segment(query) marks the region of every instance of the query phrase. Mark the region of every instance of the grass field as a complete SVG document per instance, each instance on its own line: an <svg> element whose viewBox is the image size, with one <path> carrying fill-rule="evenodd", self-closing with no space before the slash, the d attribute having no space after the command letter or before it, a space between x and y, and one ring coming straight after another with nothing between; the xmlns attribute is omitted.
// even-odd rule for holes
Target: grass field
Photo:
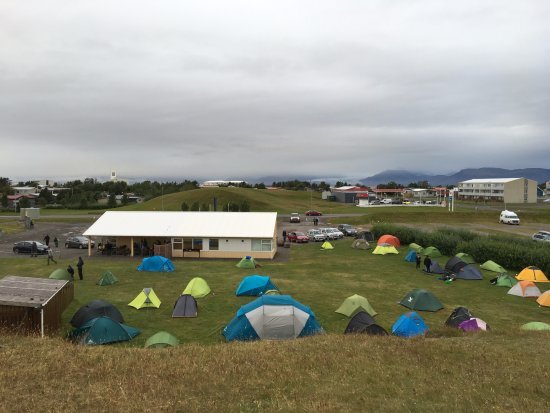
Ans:
<svg viewBox="0 0 550 413"><path fill-rule="evenodd" d="M11 388L3 385L0 396L10 411L61 411L88 410L100 406L99 410L130 411L137 405L144 411L339 411L355 409L362 411L485 411L543 411L548 405L549 377L544 354L550 334L521 332L518 327L529 321L550 322L550 309L540 307L532 300L508 296L505 288L492 286L486 281L460 281L448 285L414 269L414 265L403 261L405 247L398 256L377 256L350 248L351 240L336 241L334 251L320 251L319 244L293 246L289 262L265 262L255 271L235 268L236 261L175 261L175 273L141 273L136 270L139 259L98 257L86 261L84 282L75 281L75 300L63 316L65 329L72 314L84 303L99 298L112 302L122 311L127 324L141 329L143 333L130 343L91 348L72 345L59 338L41 339L3 335L0 342L3 364L0 374L3 383L14 383ZM242 277L254 272L270 275L280 290L311 307L327 334L288 342L225 343L220 331L240 307L254 298L235 297L234 292ZM356 293L366 296L379 315L375 318L387 330L406 309L396 303L412 288L426 288L439 297L446 308L436 313L420 313L431 329L425 338L407 340L394 337L342 336L349 319L334 312L346 296ZM195 319L174 319L170 317L173 303L191 278L197 276L205 278L213 290L212 294L199 300L199 317ZM491 333L465 334L442 326L453 307L463 305L492 326ZM56 267L47 267L44 259L11 258L0 260L1 273L45 277ZM178 348L162 350L139 349L147 338L161 329L178 336L182 344ZM153 287L162 302L160 309L136 310L127 306L143 287ZM95 286L100 273L108 268L119 277L121 283L108 287ZM59 267L65 267L69 262L61 260Z"/></svg>
<svg viewBox="0 0 550 413"><path fill-rule="evenodd" d="M550 410L550 375L545 354L550 333L522 332L519 326L530 321L550 322L550 308L539 307L534 300L508 296L506 288L491 286L487 280L495 275L486 272L484 281L458 281L449 285L419 271L403 260L407 248L401 248L398 256L379 256L350 248L351 240L336 241L334 251L320 251L319 244L292 245L289 260L263 261L256 271L235 268L236 260L175 260L175 273L141 273L135 270L141 260L127 257L85 257L85 281L75 281L75 300L63 315L63 327L58 336L45 339L17 336L6 332L0 335L0 383L11 383L0 387L0 411L175 411L296 412L385 411L391 412L490 411L544 412ZM363 213L359 216L335 217L329 220L364 225L377 222L406 223L418 226L480 224L495 223L495 210L463 206L451 215L445 208L420 207L360 208L338 204L327 210L328 201L308 197L309 193L278 191L272 200L268 191L223 188L221 196L218 189L182 192L127 209L178 210L181 202L205 202L213 196L235 202L243 201L229 197L244 196L254 211L302 212L313 207L325 213ZM270 275L283 294L289 294L312 309L327 334L298 340L277 342L226 343L220 332L240 307L254 299L233 295L242 277L254 273ZM395 337L345 336L341 334L350 320L334 311L348 295L359 294L367 297L378 314L377 322L389 330L396 319L408 309L396 303L412 288L428 288L446 307L437 313L420 313L430 328L426 337L407 340ZM80 306L93 299L106 299L121 309L127 324L140 329L143 333L131 342L107 346L83 347L71 344L61 338L70 328L68 321ZM172 305L192 277L204 277L214 292L199 301L199 316L195 319L171 319ZM0 258L0 276L11 275L47 277L52 270L76 263L61 259L57 266L47 266L44 258ZM462 304L491 325L490 333L467 334L442 326L452 309ZM182 344L177 348L158 350L141 348L147 338L161 329L176 335ZM126 305L145 287L153 287L162 302L160 309L136 310ZM521 210L522 223L550 223L548 210L535 205ZM104 270L111 270L121 282L108 288L94 285ZM538 284L543 291L550 285Z"/></svg>

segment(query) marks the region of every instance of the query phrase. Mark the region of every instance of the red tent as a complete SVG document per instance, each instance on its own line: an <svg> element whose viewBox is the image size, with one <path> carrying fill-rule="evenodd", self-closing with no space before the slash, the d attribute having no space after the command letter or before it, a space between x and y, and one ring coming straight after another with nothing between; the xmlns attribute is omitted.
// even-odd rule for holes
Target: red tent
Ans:
<svg viewBox="0 0 550 413"><path fill-rule="evenodd" d="M391 235L386 234L381 236L377 242L378 245L387 244L391 245L395 247L400 247L400 242L398 238L392 235Z"/></svg>

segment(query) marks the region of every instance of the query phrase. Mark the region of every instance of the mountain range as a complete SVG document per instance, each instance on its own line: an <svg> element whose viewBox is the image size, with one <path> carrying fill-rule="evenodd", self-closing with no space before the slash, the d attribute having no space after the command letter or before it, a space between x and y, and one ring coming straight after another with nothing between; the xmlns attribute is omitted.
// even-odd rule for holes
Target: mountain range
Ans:
<svg viewBox="0 0 550 413"><path fill-rule="evenodd" d="M392 181L403 185L407 185L412 182L428 181L431 186L446 185L455 185L459 182L471 179L510 178L526 178L534 180L540 183L550 181L550 169L539 168L509 169L485 167L481 168L476 168L464 169L449 175L433 175L417 172L401 170L387 170L372 176L361 179L361 183L370 186L375 186L379 184L384 184Z"/></svg>

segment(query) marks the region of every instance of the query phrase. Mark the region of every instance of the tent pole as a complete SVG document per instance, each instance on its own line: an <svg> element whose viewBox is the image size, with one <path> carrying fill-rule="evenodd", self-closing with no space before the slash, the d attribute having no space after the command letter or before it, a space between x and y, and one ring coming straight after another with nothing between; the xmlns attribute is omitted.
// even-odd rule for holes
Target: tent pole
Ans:
<svg viewBox="0 0 550 413"><path fill-rule="evenodd" d="M41 307L41 336L43 339L44 335L44 309L45 308Z"/></svg>

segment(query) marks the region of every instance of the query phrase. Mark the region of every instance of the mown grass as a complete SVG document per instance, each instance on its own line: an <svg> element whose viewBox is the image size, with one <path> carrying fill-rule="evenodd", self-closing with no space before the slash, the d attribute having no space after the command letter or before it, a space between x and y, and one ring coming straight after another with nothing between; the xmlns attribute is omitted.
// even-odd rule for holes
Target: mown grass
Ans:
<svg viewBox="0 0 550 413"><path fill-rule="evenodd" d="M57 337L45 339L4 334L0 336L1 379L0 398L3 408L9 411L90 411L132 411L138 408L145 411L350 411L546 411L549 405L550 378L544 356L550 333L521 332L518 327L529 321L550 322L550 309L537 306L534 300L508 296L506 289L492 286L487 281L492 275L488 272L484 281L458 281L449 285L419 271L403 260L406 247L396 256L376 256L367 251L352 249L350 239L335 242L334 251L320 251L319 244L293 245L289 261L261 262L262 266L254 271L235 268L236 260L175 260L175 273L143 273L135 271L140 259L124 257L95 257L85 260L85 281L75 281L75 300L63 315L64 327ZM242 277L252 273L268 274L280 289L312 308L327 334L299 340L279 342L225 343L220 333L239 307L254 298L234 296L234 292ZM342 336L349 319L334 312L345 297L356 293L367 297L377 312L376 321L388 330L397 318L408 309L396 303L412 288L427 288L443 302L445 309L435 313L420 313L431 329L426 338L407 340L394 337ZM70 317L84 303L97 298L112 302L122 311L127 324L141 329L142 334L131 342L91 348L70 344L60 337L68 330ZM199 300L199 316L195 319L171 319L172 305L191 278L196 276L205 278L213 290L213 294ZM62 258L57 266L47 266L44 258L0 258L0 275L47 276L54 269L74 262ZM466 306L477 316L488 322L492 329L489 333L467 334L446 328L443 324L453 308L460 305ZM146 339L159 330L166 330L177 336L182 344L178 348L158 350L140 348ZM160 309L135 310L127 305L143 287L153 287L162 301ZM94 284L103 270L111 270L120 280L120 284L101 288Z"/></svg>

